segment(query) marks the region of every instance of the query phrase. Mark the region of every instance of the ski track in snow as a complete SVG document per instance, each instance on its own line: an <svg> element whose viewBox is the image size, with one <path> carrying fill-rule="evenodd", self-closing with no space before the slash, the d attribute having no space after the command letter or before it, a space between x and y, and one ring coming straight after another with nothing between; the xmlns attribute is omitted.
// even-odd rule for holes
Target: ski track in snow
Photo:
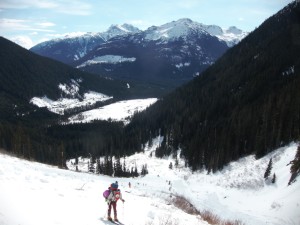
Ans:
<svg viewBox="0 0 300 225"><path fill-rule="evenodd" d="M175 160L171 158L158 159L150 155L161 141L163 137L158 137L151 148L146 146L145 151L126 158L126 163L128 167L138 164L139 172L142 165L147 164L149 173L146 177L132 178L115 178L104 176L70 171L75 168L68 162L69 170L61 170L55 167L19 159L0 153L0 225L64 225L68 224L77 225L93 225L112 224L106 220L107 206L101 193L113 182L118 180L126 203L118 202L118 216L121 222L127 225L156 224L166 224L166 220L173 224L208 224L198 217L187 214L170 204L171 196L175 194L186 197L199 210L208 210L217 215L222 219L239 220L247 225L261 225L265 224L280 225L300 225L300 178L290 186L286 186L290 176L288 163L294 159L297 147L295 143L275 151L257 161L252 155L230 164L221 171L214 174L207 175L207 171L193 173L188 169L184 167L184 161L179 161L179 168L169 169L170 162ZM266 184L263 178L264 172L271 156L273 160L272 174L276 173L277 179L276 184ZM86 170L87 159L80 159L79 170ZM132 184L132 188L128 188L128 181Z"/></svg>

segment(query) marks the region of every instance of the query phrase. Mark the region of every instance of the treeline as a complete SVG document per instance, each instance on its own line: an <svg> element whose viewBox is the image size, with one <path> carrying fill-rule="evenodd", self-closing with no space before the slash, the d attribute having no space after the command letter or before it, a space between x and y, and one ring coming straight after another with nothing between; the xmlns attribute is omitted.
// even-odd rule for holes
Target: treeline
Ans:
<svg viewBox="0 0 300 225"><path fill-rule="evenodd" d="M0 148L4 149L9 153L19 157L52 165L56 165L62 168L65 168L65 163L67 156L64 145L63 141L56 140L50 137L45 134L45 129L41 127L37 126L29 127L22 123L15 124L9 123L0 122Z"/></svg>
<svg viewBox="0 0 300 225"><path fill-rule="evenodd" d="M101 174L110 176L119 177L133 177L144 176L148 173L147 164L144 164L141 169L141 172L139 172L136 164L133 166L127 166L126 163L125 156L123 159L123 163L121 163L121 161L120 157L116 156L114 160L112 156L110 156L106 155L102 161L101 158L96 158L92 156L89 158L88 165L88 172L97 174ZM74 165L76 169L76 171L79 171L78 166L78 158L76 158L75 161Z"/></svg>
<svg viewBox="0 0 300 225"><path fill-rule="evenodd" d="M80 156L97 158L107 156L107 162L110 162L113 156L118 156L122 157L132 154L137 148L132 145L135 140L125 139L124 130L124 125L122 122L100 121L96 121L93 123L71 124L67 125L54 124L54 121L49 121L44 124L42 119L35 123L20 120L18 123L6 122L0 122L0 148L4 149L10 153L19 157L40 162L58 166L62 168L66 167L66 160ZM126 170L122 176L137 176ZM130 151L124 146L129 146ZM140 146L138 151L142 150ZM118 168L115 173L118 174ZM103 163L100 167L103 168ZM107 175L107 173L102 173Z"/></svg>

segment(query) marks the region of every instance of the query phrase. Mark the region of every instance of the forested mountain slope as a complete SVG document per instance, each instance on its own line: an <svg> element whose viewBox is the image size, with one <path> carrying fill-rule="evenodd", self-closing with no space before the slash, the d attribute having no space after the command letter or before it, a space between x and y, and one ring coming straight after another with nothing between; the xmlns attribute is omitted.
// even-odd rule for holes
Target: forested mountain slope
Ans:
<svg viewBox="0 0 300 225"><path fill-rule="evenodd" d="M67 86L72 86L73 82L81 84L76 97L81 98L83 94L89 91L94 91L118 98L125 96L130 96L130 92L127 87L126 83L118 81L114 81L91 74L85 73L56 61L43 57L37 55L1 37L0 42L1 49L0 56L1 61L0 74L0 92L1 105L0 120L15 119L16 115L16 107L19 107L19 113L28 113L29 108L33 108L30 105L30 99L37 96L41 97L46 96L53 99L57 99L64 96L66 93L61 90L60 85ZM21 110L21 106L26 108Z"/></svg>
<svg viewBox="0 0 300 225"><path fill-rule="evenodd" d="M17 155L17 156L39 161L58 165L62 165L63 159L77 150L76 146L80 146L79 152L86 148L82 140L89 142L96 140L101 141L106 138L110 138L110 132L118 133L123 125L118 123L101 122L89 126L79 125L69 128L73 132L71 135L62 132L69 129L63 128L59 124L57 127L61 132L50 130L52 126L60 123L62 116L50 112L44 108L40 108L32 104L31 101L34 97L45 97L55 100L64 98L68 100L75 99L82 101L86 93L98 94L102 93L107 95L113 97L111 101L133 97L136 90L133 84L129 89L127 83L115 80L103 78L98 75L88 74L61 63L45 57L39 56L9 41L4 38L0 37L0 81L0 148ZM90 104L86 107L97 107ZM99 150L99 146L93 145ZM100 100L98 104L103 104ZM91 152L91 148L87 147Z"/></svg>
<svg viewBox="0 0 300 225"><path fill-rule="evenodd" d="M140 144L159 134L166 137L161 147L155 152L159 156L170 154L180 147L190 166L195 169L204 167L214 171L223 167L226 163L252 153L256 153L257 157L263 156L268 152L281 145L300 138L300 23L300 3L293 2L273 16L266 20L263 24L250 34L236 46L229 50L212 66L201 75L186 85L178 89L141 114L137 115L127 128L126 132L128 136L127 146L134 146L138 149Z"/></svg>

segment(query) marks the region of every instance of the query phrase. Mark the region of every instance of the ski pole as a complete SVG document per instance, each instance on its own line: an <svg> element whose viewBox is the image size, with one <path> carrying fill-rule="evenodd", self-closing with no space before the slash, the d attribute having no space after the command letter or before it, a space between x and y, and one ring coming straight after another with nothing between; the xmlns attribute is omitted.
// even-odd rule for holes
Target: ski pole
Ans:
<svg viewBox="0 0 300 225"><path fill-rule="evenodd" d="M123 205L122 216L124 220L124 200L123 202Z"/></svg>

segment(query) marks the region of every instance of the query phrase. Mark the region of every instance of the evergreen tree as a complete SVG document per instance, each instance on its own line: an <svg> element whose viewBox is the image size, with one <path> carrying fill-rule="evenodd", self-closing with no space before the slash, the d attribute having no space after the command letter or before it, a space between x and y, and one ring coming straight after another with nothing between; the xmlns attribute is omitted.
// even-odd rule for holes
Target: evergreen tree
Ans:
<svg viewBox="0 0 300 225"><path fill-rule="evenodd" d="M172 162L170 162L169 167L169 169L173 169L173 166Z"/></svg>
<svg viewBox="0 0 300 225"><path fill-rule="evenodd" d="M291 160L291 165L290 169L291 175L288 185L289 185L294 182L296 178L300 173L300 145L299 145L296 153L295 158L292 162Z"/></svg>
<svg viewBox="0 0 300 225"><path fill-rule="evenodd" d="M177 168L179 164L179 161L177 157L176 156L175 163L175 167Z"/></svg>
<svg viewBox="0 0 300 225"><path fill-rule="evenodd" d="M274 184L276 181L276 177L275 173L273 174L272 183Z"/></svg>
<svg viewBox="0 0 300 225"><path fill-rule="evenodd" d="M141 175L144 176L147 174L148 174L147 164L146 164L142 166Z"/></svg>
<svg viewBox="0 0 300 225"><path fill-rule="evenodd" d="M101 168L100 159L96 159L96 172L95 170L96 174L101 174Z"/></svg>
<svg viewBox="0 0 300 225"><path fill-rule="evenodd" d="M118 157L117 156L116 161L114 164L114 176L117 177L122 177L124 173L123 172L122 166L120 161L120 157Z"/></svg>
<svg viewBox="0 0 300 225"><path fill-rule="evenodd" d="M136 163L135 165L133 177L138 177L139 175Z"/></svg>
<svg viewBox="0 0 300 225"><path fill-rule="evenodd" d="M89 167L88 170L90 173L95 173L95 167L93 161L93 157L91 157L89 161L88 166Z"/></svg>
<svg viewBox="0 0 300 225"><path fill-rule="evenodd" d="M272 168L272 158L270 158L268 165L264 174L264 178L267 179L268 179L269 175L270 176Z"/></svg>

